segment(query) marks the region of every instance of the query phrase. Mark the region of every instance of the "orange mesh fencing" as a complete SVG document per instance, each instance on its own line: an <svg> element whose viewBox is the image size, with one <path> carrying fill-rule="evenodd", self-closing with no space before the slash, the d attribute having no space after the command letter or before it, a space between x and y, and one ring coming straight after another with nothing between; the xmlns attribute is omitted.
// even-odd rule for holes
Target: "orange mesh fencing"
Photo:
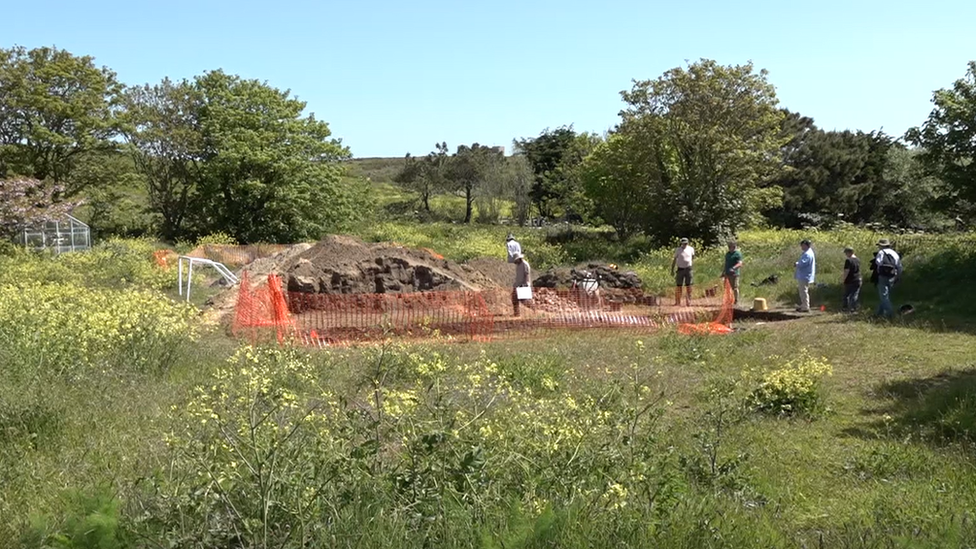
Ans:
<svg viewBox="0 0 976 549"><path fill-rule="evenodd" d="M444 337L453 340L487 341L494 339L547 337L557 331L599 329L637 333L649 333L670 325L687 334L722 334L731 332L733 294L730 286L723 281L710 286L694 288L689 306L683 293L680 305L674 305L674 297L646 295L638 290L603 290L588 292L581 289L561 290L536 288L532 300L520 301L516 315L512 289L497 290L367 294L320 294L282 291L281 278L270 275L267 284L252 289L245 272L241 285L233 327L234 333L252 340L293 340L305 345L330 346L382 340L389 337L410 338Z"/></svg>

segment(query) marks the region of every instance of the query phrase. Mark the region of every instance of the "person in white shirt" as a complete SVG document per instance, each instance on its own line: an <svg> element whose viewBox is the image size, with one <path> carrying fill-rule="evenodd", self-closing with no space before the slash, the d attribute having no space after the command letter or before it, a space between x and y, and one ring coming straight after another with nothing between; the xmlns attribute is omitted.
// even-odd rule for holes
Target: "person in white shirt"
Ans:
<svg viewBox="0 0 976 549"><path fill-rule="evenodd" d="M891 248L891 242L887 239L880 239L877 245L879 250L875 258L878 277L877 285L880 301L877 316L889 317L893 316L894 310L891 301L891 291L893 287L901 278L903 271L900 255Z"/></svg>
<svg viewBox="0 0 976 549"><path fill-rule="evenodd" d="M691 306L691 301L693 278L693 268L694 248L690 246L688 238L680 238L679 245L675 252L671 267L671 273L675 278L676 283L675 306L680 306L681 300L682 286L686 287L686 305Z"/></svg>
<svg viewBox="0 0 976 549"><path fill-rule="evenodd" d="M516 275L513 283L512 298L513 312L516 317L520 316L520 301L518 297L517 289L521 287L531 287L531 267L521 254L516 254L514 259L516 267Z"/></svg>
<svg viewBox="0 0 976 549"><path fill-rule="evenodd" d="M516 241L513 234L509 234L506 239L507 255L507 259L508 263L515 263L515 255L522 255L522 250L519 242Z"/></svg>

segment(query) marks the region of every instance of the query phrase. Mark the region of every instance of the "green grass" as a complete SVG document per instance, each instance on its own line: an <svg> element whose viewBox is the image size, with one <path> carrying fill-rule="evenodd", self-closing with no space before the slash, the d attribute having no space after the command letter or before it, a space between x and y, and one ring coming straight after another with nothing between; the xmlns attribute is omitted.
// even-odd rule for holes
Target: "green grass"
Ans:
<svg viewBox="0 0 976 549"><path fill-rule="evenodd" d="M904 242L909 273L898 299L911 299L920 311L916 319L882 323L830 314L797 321L743 326L729 336L689 337L667 331L638 337L603 333L558 335L548 340L426 345L311 352L227 364L238 343L221 333L208 333L166 358L167 367L141 370L88 368L68 379L52 371L9 366L44 363L25 350L0 349L0 547L91 546L113 547L202 546L262 546L261 493L275 494L267 501L313 501L298 514L279 514L269 536L300 515L310 546L363 547L971 547L976 541L972 512L976 507L976 336L967 327L965 281L971 253L962 239ZM788 417L758 413L744 405L760 374L779 367L804 349L833 365L819 389L825 410ZM503 228L384 224L366 236L428 246L456 259L501 254ZM749 232L741 234L748 283L791 267L799 233ZM814 239L824 279L839 277L839 264L831 260L847 242L864 249L877 237L868 233L820 234ZM546 245L567 261L606 236L594 231L566 246L566 234L526 230L523 242L530 251ZM272 429L255 438L227 438L214 422L231 429L271 404L275 426L299 426L290 439ZM605 247L607 261L626 256L651 280L670 262L666 251L634 251L628 242ZM109 291L134 282L114 280L141 272L135 282L157 280L133 267L112 273L109 263L91 262L89 279ZM29 272L53 272L58 284L84 284L55 264L25 264L0 282L8 285ZM239 465L262 456L275 456L273 469L257 484ZM709 274L721 251L704 251L699 262L701 277ZM946 297L925 282L951 286L957 292ZM211 416L205 403L231 395ZM791 288L784 282L769 295L784 298ZM322 482L319 500L305 490ZM239 455L221 447L221 440L244 451ZM306 404L322 414L304 417ZM833 287L820 290L826 303Z"/></svg>

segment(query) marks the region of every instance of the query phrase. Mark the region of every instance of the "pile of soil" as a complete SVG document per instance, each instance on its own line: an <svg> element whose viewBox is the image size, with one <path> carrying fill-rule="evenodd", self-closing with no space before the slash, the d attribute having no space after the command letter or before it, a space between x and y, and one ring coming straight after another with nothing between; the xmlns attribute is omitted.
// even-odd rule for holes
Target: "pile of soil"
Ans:
<svg viewBox="0 0 976 549"><path fill-rule="evenodd" d="M515 273L515 265L500 259L490 258L478 258L466 262L465 265L475 270L489 278L496 285L504 288L511 287L514 281Z"/></svg>
<svg viewBox="0 0 976 549"><path fill-rule="evenodd" d="M613 289L638 290L642 288L642 280L632 271L621 271L606 264L590 263L572 268L559 268L551 269L538 277L533 282L533 286L539 288L546 288L563 289L572 287L574 281L579 282L586 278L585 273L589 273L589 277L598 279L600 289Z"/></svg>
<svg viewBox="0 0 976 549"><path fill-rule="evenodd" d="M289 291L313 293L397 293L421 291L480 290L499 286L493 280L469 266L461 265L442 259L427 250L420 250L385 244L367 244L356 238L336 235L328 237L282 264L278 270L284 278Z"/></svg>

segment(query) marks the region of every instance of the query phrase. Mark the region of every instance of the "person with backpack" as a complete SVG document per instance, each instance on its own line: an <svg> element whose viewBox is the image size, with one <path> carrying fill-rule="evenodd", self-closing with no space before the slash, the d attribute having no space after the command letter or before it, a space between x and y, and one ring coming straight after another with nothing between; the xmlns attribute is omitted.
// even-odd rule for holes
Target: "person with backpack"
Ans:
<svg viewBox="0 0 976 549"><path fill-rule="evenodd" d="M895 314L891 300L891 291L894 285L899 282L903 272L902 262L899 254L891 248L891 242L887 239L880 239L877 245L879 250L875 258L878 280L877 286L880 300L877 316L890 318Z"/></svg>

